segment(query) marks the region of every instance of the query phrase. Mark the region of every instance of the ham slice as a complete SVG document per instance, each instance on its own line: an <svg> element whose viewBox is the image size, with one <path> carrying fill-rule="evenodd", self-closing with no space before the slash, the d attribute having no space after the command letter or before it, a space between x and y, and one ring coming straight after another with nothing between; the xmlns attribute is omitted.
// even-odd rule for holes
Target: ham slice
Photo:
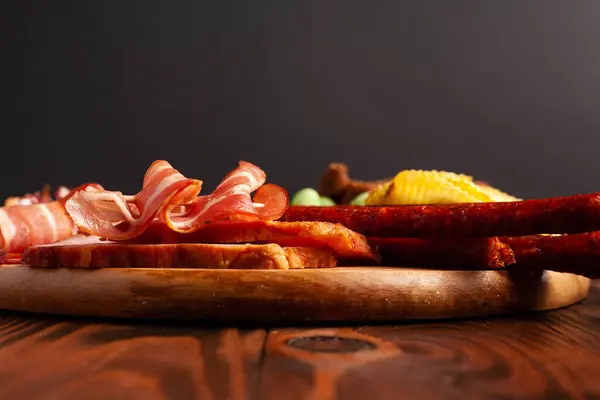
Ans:
<svg viewBox="0 0 600 400"><path fill-rule="evenodd" d="M155 243L273 243L285 246L320 247L327 247L333 250L337 257L346 261L371 262L379 262L379 256L369 244L365 237L338 224L319 222L299 222L289 223L273 221L255 221L251 222L239 221L233 221L209 223L202 228L191 233L182 233L174 231L162 223L152 224L143 234L132 240L136 243L148 244Z"/></svg>
<svg viewBox="0 0 600 400"><path fill-rule="evenodd" d="M337 264L334 253L326 248L282 247L276 244L248 245L224 244L166 244L138 245L109 242L99 243L97 238L91 237L82 240L80 245L75 240L68 243L31 247L23 254L23 262L28 265L38 267L105 267L128 268L196 268L231 269L293 269L327 267L333 267Z"/></svg>
<svg viewBox="0 0 600 400"><path fill-rule="evenodd" d="M50 203L26 205L17 205L0 208L0 252L4 253L18 253L33 245L51 243L59 241L72 236L76 231L76 227L66 213L64 208L61 202L55 201Z"/></svg>

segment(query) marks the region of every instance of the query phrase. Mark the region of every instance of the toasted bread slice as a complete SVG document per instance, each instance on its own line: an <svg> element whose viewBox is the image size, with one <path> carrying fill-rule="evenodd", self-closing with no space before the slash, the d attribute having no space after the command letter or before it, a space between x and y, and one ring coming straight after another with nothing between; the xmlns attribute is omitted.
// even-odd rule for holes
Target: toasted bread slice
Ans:
<svg viewBox="0 0 600 400"><path fill-rule="evenodd" d="M326 247L332 249L338 259L348 261L363 262L379 262L379 255L369 244L365 236L359 234L339 224L323 222L292 222L258 221L249 222L241 221L212 222L196 232L188 233L179 233L172 230L162 223L156 223L152 225L141 235L133 240L132 243L145 244L194 243L272 243L290 247Z"/></svg>
<svg viewBox="0 0 600 400"><path fill-rule="evenodd" d="M335 267L337 262L333 251L327 248L283 247L276 244L263 244L259 245L245 244L128 244L109 242L100 242L96 239L88 239L77 245L73 240L68 243L30 247L23 255L23 264L39 267L104 267L127 268L201 268L224 269L293 269L327 267Z"/></svg>

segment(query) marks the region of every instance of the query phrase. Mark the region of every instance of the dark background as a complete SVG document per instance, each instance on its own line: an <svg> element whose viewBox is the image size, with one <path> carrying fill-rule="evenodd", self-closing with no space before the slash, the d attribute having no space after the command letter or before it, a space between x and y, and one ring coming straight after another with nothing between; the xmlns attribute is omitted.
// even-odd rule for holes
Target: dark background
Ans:
<svg viewBox="0 0 600 400"><path fill-rule="evenodd" d="M4 1L0 5L1 62L0 87L2 147L0 195L7 196L37 189L44 182L73 185L95 180L110 189L137 192L146 167L156 158L169 159L183 174L205 180L209 190L242 158L260 165L272 181L293 189L315 184L330 160L347 162L357 178L381 178L404 168L442 169L471 174L523 198L600 191L599 145L600 115L600 1L561 1L297 1Z"/></svg>

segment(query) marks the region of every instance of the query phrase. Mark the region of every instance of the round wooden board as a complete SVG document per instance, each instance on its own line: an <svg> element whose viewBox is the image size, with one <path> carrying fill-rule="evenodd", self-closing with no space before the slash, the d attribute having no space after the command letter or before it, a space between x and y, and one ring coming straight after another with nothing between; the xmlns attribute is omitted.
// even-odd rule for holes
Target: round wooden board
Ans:
<svg viewBox="0 0 600 400"><path fill-rule="evenodd" d="M554 309L575 303L587 297L591 280L576 275L546 271L504 270L468 271L373 267L350 267L326 269L286 270L241 270L118 268L87 269L71 268L35 268L23 266L0 266L0 309L58 314L155 319L204 320L226 323L289 323L333 321L342 322L367 322L485 316Z"/></svg>

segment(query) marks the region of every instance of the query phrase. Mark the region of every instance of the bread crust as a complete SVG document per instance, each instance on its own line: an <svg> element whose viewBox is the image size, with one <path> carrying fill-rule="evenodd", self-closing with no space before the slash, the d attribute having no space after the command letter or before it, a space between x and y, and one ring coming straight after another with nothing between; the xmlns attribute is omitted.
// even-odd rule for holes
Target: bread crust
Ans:
<svg viewBox="0 0 600 400"><path fill-rule="evenodd" d="M327 248L283 247L275 244L126 244L108 242L108 243L33 246L23 254L23 262L28 265L38 267L73 267L86 268L103 267L126 268L200 268L223 269L293 269L327 267L335 267L337 262L333 251Z"/></svg>

